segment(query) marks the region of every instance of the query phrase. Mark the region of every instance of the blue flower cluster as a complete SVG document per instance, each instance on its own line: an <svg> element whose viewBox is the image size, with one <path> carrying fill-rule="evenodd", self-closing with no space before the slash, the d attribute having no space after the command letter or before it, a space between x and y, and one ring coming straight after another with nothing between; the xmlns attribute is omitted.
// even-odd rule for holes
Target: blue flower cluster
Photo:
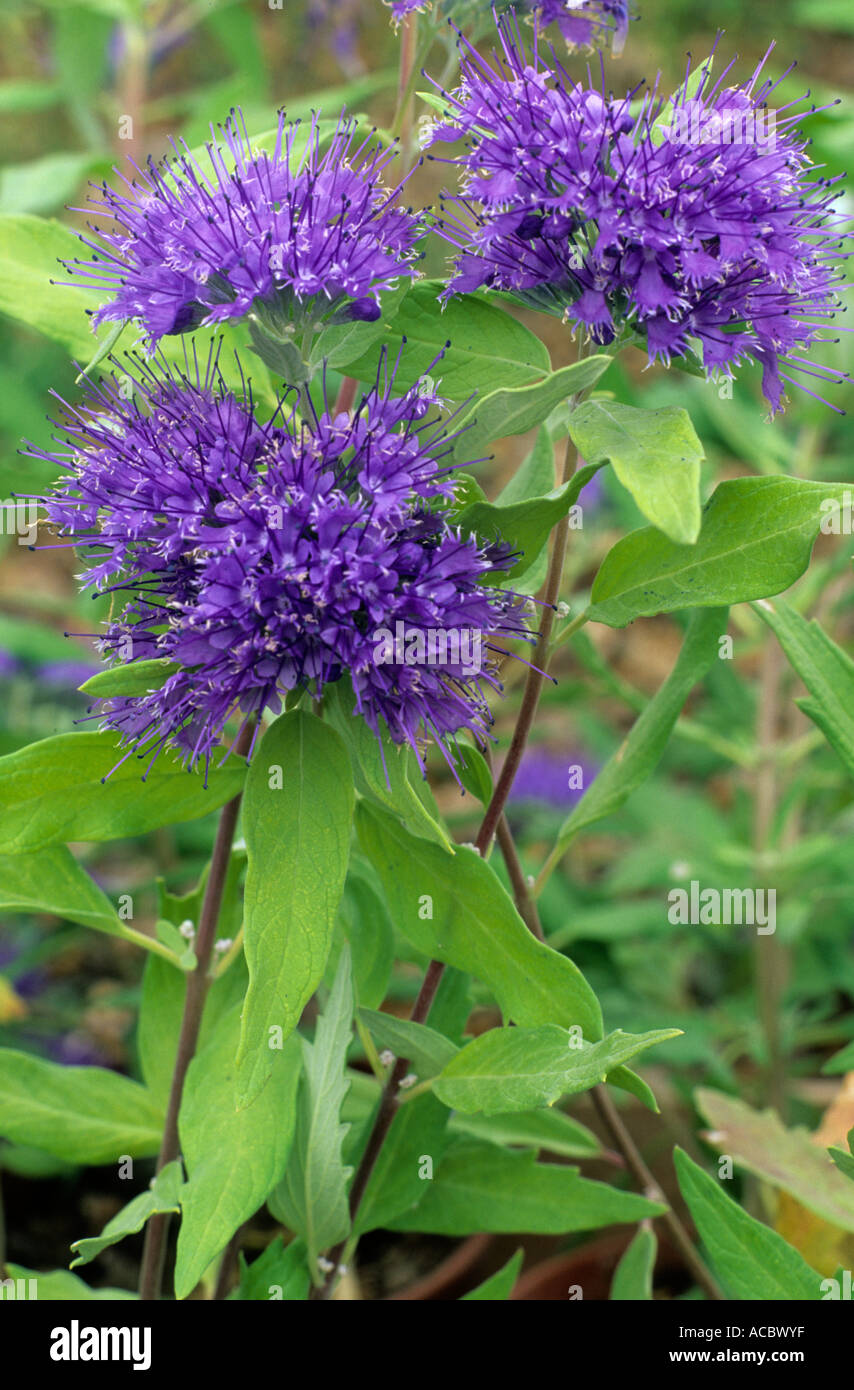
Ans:
<svg viewBox="0 0 854 1390"><path fill-rule="evenodd" d="M785 364L792 372L839 380L838 373L817 366L801 354L820 337L838 306L840 223L833 213L836 180L815 177L794 113L770 119L766 104L775 84L760 80L762 63L744 85L726 86L729 67L716 82L707 68L695 90L687 82L671 101L614 99L575 82L556 60L529 59L508 26L502 26L503 58L495 68L464 43L460 87L447 96L448 114L430 129L427 142L465 140L465 152L453 161L461 169L461 192L439 229L459 250L450 290L471 291L487 286L516 293L535 305L558 313L603 345L630 329L645 340L650 359L667 362L699 349L706 370L728 376L746 358L762 365L764 392L773 412L781 406Z"/></svg>
<svg viewBox="0 0 854 1390"><path fill-rule="evenodd" d="M68 264L71 273L114 297L96 313L94 321L138 319L150 343L197 326L243 317L257 306L271 303L294 324L326 321L343 312L364 320L378 317L377 295L399 277L415 275L422 220L397 204L398 189L388 190L381 176L396 152L357 134L355 122L343 118L328 136L315 118L306 132L300 122L288 125L282 112L271 152L254 149L237 112L222 129L222 140L207 147L210 173L187 150L156 166L152 160L123 193L106 185L93 207L106 224L94 240L83 238L96 255L93 260Z"/></svg>
<svg viewBox="0 0 854 1390"><path fill-rule="evenodd" d="M523 601L488 581L512 564L509 547L461 534L449 509L454 484L444 460L453 438L439 422L436 398L425 380L396 398L383 360L375 387L363 395L352 414L327 411L308 424L293 409L262 425L255 418L250 390L240 399L226 390L214 358L196 381L138 358L132 403L107 381L90 387L87 406L66 420L67 456L51 455L69 474L47 499L48 518L91 558L84 583L127 597L101 644L107 655L167 659L176 665L161 688L139 697L107 699L99 713L132 747L174 745L191 765L208 760L230 717L277 710L285 692L305 690L316 696L347 672L353 683L358 711L377 734L383 721L395 741L418 746L425 733L441 741L465 727L482 739L491 720L485 692L498 686L494 668L508 638L527 636ZM439 662L410 661L405 653L378 658L380 634L401 628L423 634L477 633L488 657L476 671L461 659L459 641L445 642Z"/></svg>

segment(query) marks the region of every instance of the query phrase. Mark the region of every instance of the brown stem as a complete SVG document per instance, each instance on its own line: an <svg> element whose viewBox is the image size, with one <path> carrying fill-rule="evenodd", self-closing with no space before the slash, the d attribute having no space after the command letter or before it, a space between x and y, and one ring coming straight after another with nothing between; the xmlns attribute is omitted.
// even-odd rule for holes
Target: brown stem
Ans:
<svg viewBox="0 0 854 1390"><path fill-rule="evenodd" d="M646 1165L605 1086L597 1085L591 1092L591 1098L602 1122L625 1159L627 1164L643 1194L651 1200L666 1200L652 1174ZM676 1212L669 1207L661 1219L665 1222L672 1238L697 1283L706 1293L711 1300L723 1300L723 1294L715 1281L700 1259L689 1236Z"/></svg>
<svg viewBox="0 0 854 1390"><path fill-rule="evenodd" d="M346 376L342 379L333 412L333 418L345 413L349 414L353 407L358 384L356 378Z"/></svg>
<svg viewBox="0 0 854 1390"><path fill-rule="evenodd" d="M178 1120L186 1074L196 1050L209 983L209 970L225 882L241 799L240 793L225 805L221 813L205 890L195 944L196 966L188 976L184 1006L161 1146L156 1169L157 1173L180 1155ZM149 1220L146 1231L140 1277L139 1298L145 1301L157 1300L160 1295L170 1217L168 1213L157 1213ZM245 755L251 744L253 721L247 721L235 746L235 753Z"/></svg>
<svg viewBox="0 0 854 1390"><path fill-rule="evenodd" d="M494 837L523 754L536 712L546 673L551 635L567 547L569 519L566 515L557 525L545 588L542 597L544 605L537 643L527 677L520 711L507 756L504 762L476 841L476 849L485 856ZM570 438L567 443L562 482L568 481L575 469L577 455Z"/></svg>
<svg viewBox="0 0 854 1390"><path fill-rule="evenodd" d="M531 932L540 942L545 940L536 903L531 895L529 886L523 870L513 836L505 815L502 815L498 823L497 838L512 886L517 909Z"/></svg>

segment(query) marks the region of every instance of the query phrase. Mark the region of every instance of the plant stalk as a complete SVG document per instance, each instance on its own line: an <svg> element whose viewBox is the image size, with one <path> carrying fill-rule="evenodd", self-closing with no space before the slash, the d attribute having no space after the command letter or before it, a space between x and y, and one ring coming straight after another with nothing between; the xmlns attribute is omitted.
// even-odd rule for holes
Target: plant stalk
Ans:
<svg viewBox="0 0 854 1390"><path fill-rule="evenodd" d="M161 1146L156 1169L157 1173L180 1156L178 1120L187 1072L196 1050L210 980L209 973L223 893L241 800L240 793L224 806L220 818L204 895L195 945L196 967L187 977L186 994ZM140 1276L139 1295L141 1301L155 1301L160 1295L170 1217L169 1213L158 1213L151 1217L147 1225ZM235 753L245 755L251 744L253 723L250 719L245 725L235 747Z"/></svg>

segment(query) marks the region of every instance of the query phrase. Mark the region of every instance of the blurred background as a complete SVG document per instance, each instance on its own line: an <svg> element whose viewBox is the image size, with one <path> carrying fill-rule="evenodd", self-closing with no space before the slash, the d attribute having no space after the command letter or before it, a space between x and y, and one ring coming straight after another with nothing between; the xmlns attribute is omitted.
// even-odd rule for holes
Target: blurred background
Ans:
<svg viewBox="0 0 854 1390"><path fill-rule="evenodd" d="M785 1108L787 1120L815 1129L838 1094L838 1080L821 1069L854 1034L852 787L844 769L794 703L798 688L749 611L732 615L733 660L717 662L702 691L695 694L658 771L619 814L579 840L546 887L540 905L551 944L568 948L601 997L608 1025L631 1031L677 1025L686 1031L643 1070L656 1091L665 1119L636 1115L652 1163L677 1140L698 1153L692 1091L700 1083ZM381 0L209 0L0 1L0 214L56 218L80 230L88 181L109 178L112 166L167 153L171 137L197 146L239 104L250 132L270 129L281 105L293 117L350 108L387 127L394 112L399 44ZM843 173L854 138L854 7L847 0L720 0L642 0L622 59L604 58L605 82L618 92L660 72L665 92L708 52L720 27L722 56L738 53L741 80L776 40L768 71L776 75L798 60L776 97L779 106L809 88L811 103L844 102L811 118L812 156L828 175ZM660 618L618 632L593 625L563 647L508 812L528 873L538 872L561 821L671 668L682 636L682 621ZM54 919L0 915L0 1042L69 1064L96 1063L136 1074L134 1023L142 963L134 947ZM87 704L76 688L98 664L91 638L104 614L102 602L76 593L71 552L31 549L0 533L0 755L76 724ZM796 390L785 415L769 424L754 373L742 372L731 390L646 365L638 353L627 356L602 383L629 404L686 406L706 449L704 492L725 476L770 472L836 480L854 478L850 420ZM56 395L74 400L76 372L64 346L18 323L8 286L0 303L0 499L39 492L52 481L51 466L18 455L23 437L47 445ZM36 1153L0 1145L11 1205L10 1257L30 1267L64 1265L69 1241L100 1228L119 1203L97 1182ZM156 914L158 876L174 894L190 890L210 850L213 823L199 821L138 840L74 847L110 895L133 894L135 926L149 930ZM777 889L773 1003L781 1053L774 1078L757 1000L755 935L736 927L671 927L666 893L693 880L722 887L753 881ZM583 528L574 532L564 589L575 610L612 543L642 521L626 493L601 476L584 494ZM821 537L813 569L792 596L850 651L853 632L849 537ZM436 793L459 839L472 840L481 809L433 759ZM534 445L523 437L509 441L478 474L493 497ZM133 1285L133 1241L107 1252L93 1268L95 1282ZM431 162L417 169L406 196L414 204L434 204L451 170ZM574 359L574 345L556 320L522 315L546 339L556 367ZM389 1006L405 1011L418 985L417 960L402 946L405 962ZM499 763L520 692L519 668L497 718ZM852 348L845 335L828 353L851 369ZM443 249L432 247L426 269L442 274ZM581 79L588 60L575 54L566 66ZM446 55L438 44L429 69L439 75ZM485 1006L475 1028L496 1021ZM839 1264L822 1248L814 1263Z"/></svg>

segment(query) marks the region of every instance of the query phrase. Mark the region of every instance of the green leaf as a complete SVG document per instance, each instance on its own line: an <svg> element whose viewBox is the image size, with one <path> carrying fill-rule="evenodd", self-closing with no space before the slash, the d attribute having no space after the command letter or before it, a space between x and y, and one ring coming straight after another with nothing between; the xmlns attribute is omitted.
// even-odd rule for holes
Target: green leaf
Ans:
<svg viewBox="0 0 854 1390"><path fill-rule="evenodd" d="M393 812L412 833L432 841L453 852L452 841L440 822L438 810L430 810L413 783L420 775L414 764L411 749L407 746L395 744L384 731L381 741L369 727L362 716L354 711L354 696L348 682L341 680L327 690L324 699L324 716L344 741L351 761L357 792Z"/></svg>
<svg viewBox="0 0 854 1390"><path fill-rule="evenodd" d="M829 1147L828 1152L837 1168L850 1180L854 1180L854 1155L836 1147Z"/></svg>
<svg viewBox="0 0 854 1390"><path fill-rule="evenodd" d="M823 630L815 620L808 621L783 601L778 599L776 603L761 601L753 605L755 611L774 632L788 660L813 697L798 699L796 703L821 730L850 773L854 776L854 664L848 656ZM854 1058L854 1043L850 1052Z"/></svg>
<svg viewBox="0 0 854 1390"><path fill-rule="evenodd" d="M844 1230L854 1232L854 1187L833 1165L824 1151L814 1143L810 1134L802 1128L786 1129L772 1109L758 1112L737 1099L712 1090L700 1089L694 1094L697 1106L713 1128L709 1141L757 1176L794 1196L798 1201L830 1223Z"/></svg>
<svg viewBox="0 0 854 1390"><path fill-rule="evenodd" d="M713 1269L732 1298L744 1301L790 1301L819 1299L821 1278L781 1236L749 1215L721 1190L719 1184L677 1147L674 1156L680 1188L691 1213Z"/></svg>
<svg viewBox="0 0 854 1390"><path fill-rule="evenodd" d="M549 434L548 429L544 426L539 430L532 450L517 471L498 495L495 502L501 505L508 505L545 494L555 486L555 455L554 444ZM472 500L487 500L483 497Z"/></svg>
<svg viewBox="0 0 854 1390"><path fill-rule="evenodd" d="M461 1142L448 1152L416 1209L391 1221L391 1229L460 1236L483 1232L553 1234L590 1230L659 1215L666 1208L637 1195L579 1177L578 1170L560 1165L538 1164L533 1153L510 1153L489 1145Z"/></svg>
<svg viewBox="0 0 854 1390"><path fill-rule="evenodd" d="M34 1271L19 1265L8 1263L5 1268L10 1279L36 1282L37 1301L60 1301L64 1302L93 1301L113 1301L136 1300L137 1294L126 1290L117 1288L92 1288L76 1275L67 1270L58 1270L47 1272ZM0 1287L0 1300L6 1297L5 1291Z"/></svg>
<svg viewBox="0 0 854 1390"><path fill-rule="evenodd" d="M86 1164L116 1163L124 1153L132 1157L146 1157L158 1153L164 1116L143 1086L114 1072L96 1067L67 1067L8 1049L0 1049L0 1137L35 1147L69 1161Z"/></svg>
<svg viewBox="0 0 854 1390"><path fill-rule="evenodd" d="M618 810L651 773L661 758L679 714L691 690L707 673L718 655L720 635L725 631L728 614L727 609L714 609L693 615L677 660L670 674L635 723L620 747L593 781L560 829L554 857L559 857L579 832Z"/></svg>
<svg viewBox="0 0 854 1390"><path fill-rule="evenodd" d="M393 1218L416 1208L448 1145L450 1112L429 1093L407 1099L399 1106L377 1160L373 1167L359 1207L354 1226L356 1235L387 1225ZM469 978L461 972L450 969L445 971L428 1015L427 1028L434 1038L440 1036L452 1047L461 1036L471 1011ZM356 1135L351 1156L355 1162L363 1156L376 1108Z"/></svg>
<svg viewBox="0 0 854 1390"><path fill-rule="evenodd" d="M0 312L42 333L60 343L74 357L84 362L91 359L95 345L86 313L100 306L100 297L97 293L68 285L51 283L52 279L61 280L67 277L58 260L73 260L80 250L80 243L70 229L57 222L26 214L5 214L0 217ZM111 330L108 324L101 334L105 336Z"/></svg>
<svg viewBox="0 0 854 1390"><path fill-rule="evenodd" d="M90 359L82 369L75 379L75 384L79 384L83 379L90 375L95 366L108 357L124 333L128 325L128 320L120 320L112 323L110 330L99 343Z"/></svg>
<svg viewBox="0 0 854 1390"><path fill-rule="evenodd" d="M117 916L115 908L99 887L78 863L66 845L57 845L31 853L0 855L0 911L48 913L127 940L148 951L172 959L172 952L155 939L132 928Z"/></svg>
<svg viewBox="0 0 854 1390"><path fill-rule="evenodd" d="M822 1074L829 1075L841 1074L854 1069L854 1039L830 1058L821 1068Z"/></svg>
<svg viewBox="0 0 854 1390"><path fill-rule="evenodd" d="M649 1086L642 1078L627 1067L618 1067L608 1075L608 1083L621 1089L632 1095L654 1114L661 1113L654 1094Z"/></svg>
<svg viewBox="0 0 854 1390"><path fill-rule="evenodd" d="M452 859L433 845L409 835L392 817L363 801L357 807L356 822L360 843L381 877L394 922L420 951L477 977L490 987L506 1017L525 1027L547 1022L581 1026L583 1035L593 1040L601 1036L602 1026L599 1003L580 971L571 961L533 938L491 867L472 849L461 845Z"/></svg>
<svg viewBox="0 0 854 1390"><path fill-rule="evenodd" d="M542 496L506 505L486 502L474 502L461 509L455 516L455 522L463 531L488 540L506 540L521 557L504 574L507 580L512 580L526 572L536 560L556 523L568 514L582 490L601 465L596 464L583 467L565 483Z"/></svg>
<svg viewBox="0 0 854 1390"><path fill-rule="evenodd" d="M493 780L489 766L480 750L469 744L458 741L455 752L455 767L463 786L485 806L489 804L493 791Z"/></svg>
<svg viewBox="0 0 854 1390"><path fill-rule="evenodd" d="M520 1272L525 1250L519 1249L502 1268L464 1296L461 1301L508 1301Z"/></svg>
<svg viewBox="0 0 854 1390"><path fill-rule="evenodd" d="M354 1223L354 1233L360 1236L371 1230L388 1227L395 1219L416 1210L432 1180L432 1171L425 1166L425 1158L437 1169L449 1142L449 1111L431 1095L423 1094L401 1105L393 1121L369 1180Z"/></svg>
<svg viewBox="0 0 854 1390"><path fill-rule="evenodd" d="M526 1113L486 1116L482 1114L467 1115L455 1114L450 1119L449 1127L452 1132L484 1140L502 1146L515 1146L545 1151L564 1157L594 1157L601 1153L601 1146L596 1136L587 1128L557 1109L544 1109Z"/></svg>
<svg viewBox="0 0 854 1390"><path fill-rule="evenodd" d="M432 1092L449 1107L464 1113L500 1114L551 1105L562 1095L586 1091L606 1079L607 1073L647 1048L680 1035L680 1030L662 1030L636 1035L616 1031L594 1045L579 1046L570 1032L553 1024L534 1028L497 1028L485 1032L452 1057L434 1083Z"/></svg>
<svg viewBox="0 0 854 1390"><path fill-rule="evenodd" d="M81 1239L70 1243L76 1257L71 1264L71 1268L88 1263L108 1247L141 1230L150 1217L158 1213L174 1213L180 1210L182 1185L184 1181L181 1160L175 1160L165 1166L155 1178L150 1188L135 1197L109 1221L98 1237Z"/></svg>
<svg viewBox="0 0 854 1390"><path fill-rule="evenodd" d="M170 751L161 751L143 782L142 776L152 755L151 750L126 757L113 732L71 732L53 736L0 758L0 852L36 850L52 843L67 841L103 841L139 835L168 824L190 820L217 809L240 792L245 774L245 762L232 754L224 768L210 770L207 788L201 771L188 772Z"/></svg>
<svg viewBox="0 0 854 1390"><path fill-rule="evenodd" d="M586 463L610 462L617 479L631 493L643 515L674 542L682 545L694 543L699 535L701 522L700 493L700 464L704 452L687 412L683 408L671 406L649 411L607 400L582 402L572 413L569 422L570 436Z"/></svg>
<svg viewBox="0 0 854 1390"><path fill-rule="evenodd" d="M704 507L700 537L692 547L676 544L652 527L635 531L617 543L606 557L594 581L589 618L618 628L638 617L695 607L722 606L772 596L791 586L805 570L824 515L823 502L843 495L843 485L784 477L768 476L731 479L720 484Z"/></svg>
<svg viewBox="0 0 854 1390"><path fill-rule="evenodd" d="M394 961L394 930L384 901L369 880L354 872L351 863L338 913L342 931L337 943L348 942L352 953L355 991L358 1003L370 1010L379 1007L387 993ZM325 976L331 986L340 954L334 940Z"/></svg>
<svg viewBox="0 0 854 1390"><path fill-rule="evenodd" d="M147 960L143 979L137 1035L137 1047L143 1080L153 1098L165 1111L169 1096L186 996L187 974L156 955ZM246 985L245 963L241 959L234 962L225 974L212 980L207 994L197 1049L201 1051L213 1037L221 1019L244 1000Z"/></svg>
<svg viewBox="0 0 854 1390"><path fill-rule="evenodd" d="M373 322L354 321L349 323L328 327L321 332L313 348L311 355L312 363L318 364L325 361L329 369L349 372L350 365L362 358L382 335L384 323L392 321L411 285L407 278L401 277L397 287L382 294L379 299L381 317Z"/></svg>
<svg viewBox="0 0 854 1390"><path fill-rule="evenodd" d="M456 1046L441 1034L428 1026L362 1007L358 1014L368 1028L379 1051L389 1049L396 1058L407 1058L420 1081L436 1076L458 1052Z"/></svg>
<svg viewBox="0 0 854 1390"><path fill-rule="evenodd" d="M409 388L420 376L429 372L438 384L439 395L455 401L462 400L475 391L525 385L551 372L549 353L538 337L504 311L474 295L453 296L440 314L438 297L445 285L439 280L426 280L411 287L394 318L383 326L382 341L388 345L392 362L396 359L401 339L405 340L395 378L395 389L399 392ZM367 355L348 365L348 373L366 382L375 380L379 350L375 345ZM441 362L434 360L445 349Z"/></svg>
<svg viewBox="0 0 854 1390"><path fill-rule="evenodd" d="M657 1240L652 1227L639 1229L617 1265L610 1290L610 1301L643 1301L652 1299L652 1280L657 1251Z"/></svg>
<svg viewBox="0 0 854 1390"><path fill-rule="evenodd" d="M64 282L69 275L59 261L71 262L80 257L81 245L74 233L61 223L33 215L0 213L0 312L60 343L81 367L103 357L102 351L116 332L111 320L101 325L96 336L91 329L91 314L100 306L104 295ZM219 324L186 336L180 335L161 341L160 350L168 362L192 374L194 351L202 361L211 345L223 344L218 363L225 383L233 389L242 389L242 381L232 349L245 343L243 330L228 324ZM258 361L250 374L256 398L271 404L277 399L265 367Z"/></svg>
<svg viewBox="0 0 854 1390"><path fill-rule="evenodd" d="M353 1170L343 1163L342 1146L349 1126L341 1123L340 1110L350 1084L346 1072L346 1056L351 1041L354 1002L349 950L344 950L330 997L318 1021L312 1045L303 1040L304 1077L300 1092L295 1143L287 1171L270 1199L270 1207L276 1217L305 1238L309 1275L318 1287L324 1280L317 1261L320 1255L347 1235L350 1223L346 1186Z"/></svg>
<svg viewBox="0 0 854 1390"><path fill-rule="evenodd" d="M240 1259L240 1282L238 1288L228 1297L242 1301L306 1301L310 1285L306 1262L305 1243L299 1239L294 1240L285 1248L281 1236L276 1236L257 1259L248 1266L241 1252Z"/></svg>
<svg viewBox="0 0 854 1390"><path fill-rule="evenodd" d="M64 151L44 154L22 163L7 163L0 172L0 214L36 214L54 211L74 196L80 185L88 179L105 176L109 169L109 161L96 152Z"/></svg>
<svg viewBox="0 0 854 1390"><path fill-rule="evenodd" d="M243 823L248 859L245 894L245 951L250 983L245 1005L238 1062L239 1104L247 1104L265 1083L275 1057L270 1041L276 1028L287 1038L324 973L349 859L353 790L349 761L343 743L334 730L313 715L297 710L280 716L265 734L249 769L243 806Z"/></svg>
<svg viewBox="0 0 854 1390"><path fill-rule="evenodd" d="M613 360L606 356L592 356L552 373L533 385L494 390L472 405L454 428L466 431L455 441L454 454L459 461L478 458L491 441L525 433L542 423L556 407L569 398L594 385Z"/></svg>
<svg viewBox="0 0 854 1390"><path fill-rule="evenodd" d="M178 1299L186 1298L237 1229L262 1205L284 1170L294 1137L301 1054L298 1039L290 1038L273 1055L269 1080L252 1105L239 1110L235 1109L235 1055L239 1031L239 1005L222 1019L210 1040L189 1065L179 1120L179 1131L188 1178L181 1197L183 1213L178 1239L174 1289Z"/></svg>
<svg viewBox="0 0 854 1390"><path fill-rule="evenodd" d="M65 845L40 850L32 854L0 855L0 912L26 912L49 913L116 936L124 936L123 925L108 898L77 862Z"/></svg>
<svg viewBox="0 0 854 1390"><path fill-rule="evenodd" d="M136 661L96 672L79 687L80 691L94 698L127 697L142 695L160 689L170 675L181 668L167 659L149 659Z"/></svg>

